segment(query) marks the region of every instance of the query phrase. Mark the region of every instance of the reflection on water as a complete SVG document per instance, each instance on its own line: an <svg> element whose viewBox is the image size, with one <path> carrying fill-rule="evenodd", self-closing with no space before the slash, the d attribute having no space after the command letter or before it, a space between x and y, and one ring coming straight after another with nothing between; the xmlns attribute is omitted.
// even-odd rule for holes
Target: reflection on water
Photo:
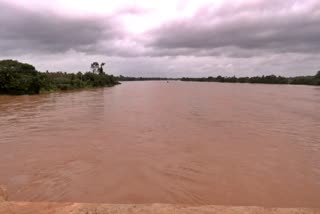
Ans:
<svg viewBox="0 0 320 214"><path fill-rule="evenodd" d="M55 93L37 96L0 96L0 184L7 185L11 200L44 201L63 201L125 203L180 203L236 205L254 205L292 207L297 206L320 207L320 91L318 87L235 84L170 82L130 82L111 88L63 93Z"/></svg>

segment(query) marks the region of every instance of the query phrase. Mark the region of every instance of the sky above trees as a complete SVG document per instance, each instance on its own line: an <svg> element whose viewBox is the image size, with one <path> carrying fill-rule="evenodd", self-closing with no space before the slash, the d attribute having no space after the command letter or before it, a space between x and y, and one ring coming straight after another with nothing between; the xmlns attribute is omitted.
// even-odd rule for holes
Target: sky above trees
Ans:
<svg viewBox="0 0 320 214"><path fill-rule="evenodd" d="M0 59L12 58L35 65L38 70L75 72L80 70L85 71L90 69L90 64L94 61L106 62L106 72L131 76L160 76L177 77L188 76L192 77L221 75L226 76L246 76L274 74L288 76L315 74L320 68L320 1L316 0L166 0L157 1L143 0L67 0L46 1L42 0L0 0Z"/></svg>

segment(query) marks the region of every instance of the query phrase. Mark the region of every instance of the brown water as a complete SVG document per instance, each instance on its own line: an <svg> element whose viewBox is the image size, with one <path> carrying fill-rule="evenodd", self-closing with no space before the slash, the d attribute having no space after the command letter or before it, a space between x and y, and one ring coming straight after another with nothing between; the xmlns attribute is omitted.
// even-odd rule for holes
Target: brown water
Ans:
<svg viewBox="0 0 320 214"><path fill-rule="evenodd" d="M128 82L116 87L110 88L35 96L0 96L0 184L6 185L11 200L40 201L60 201L126 203L173 203L235 205L256 205L286 207L320 207L320 87L234 84L176 82Z"/></svg>

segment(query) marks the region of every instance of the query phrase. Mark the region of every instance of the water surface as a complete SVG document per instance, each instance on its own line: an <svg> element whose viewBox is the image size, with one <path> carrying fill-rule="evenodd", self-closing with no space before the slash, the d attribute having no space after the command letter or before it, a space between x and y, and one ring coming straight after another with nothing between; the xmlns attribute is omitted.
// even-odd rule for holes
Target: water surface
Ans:
<svg viewBox="0 0 320 214"><path fill-rule="evenodd" d="M38 201L60 201L123 203L160 203L275 206L280 207L320 207L320 88L307 86L265 85L177 82L161 82L127 82L115 87L90 90L32 96L0 96L0 184L7 186L11 200Z"/></svg>

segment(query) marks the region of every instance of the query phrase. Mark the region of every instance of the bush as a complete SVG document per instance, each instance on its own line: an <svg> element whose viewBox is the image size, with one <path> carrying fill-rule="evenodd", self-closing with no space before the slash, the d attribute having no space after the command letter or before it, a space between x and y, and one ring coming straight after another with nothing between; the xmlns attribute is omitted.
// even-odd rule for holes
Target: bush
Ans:
<svg viewBox="0 0 320 214"><path fill-rule="evenodd" d="M100 74L96 74L89 72L83 74L79 71L77 74L61 72L48 73L50 72L42 73L35 70L34 66L16 61L10 60L4 60L0 62L0 94L12 94L16 95L23 94L38 94L41 92L61 90L68 90L84 88L89 87L95 87L112 86L118 83L113 76L108 75L102 72Z"/></svg>
<svg viewBox="0 0 320 214"><path fill-rule="evenodd" d="M32 65L27 64L12 60L4 60L0 62L0 94L15 94L17 95L22 94L37 94L40 92L41 84L39 74Z"/></svg>

